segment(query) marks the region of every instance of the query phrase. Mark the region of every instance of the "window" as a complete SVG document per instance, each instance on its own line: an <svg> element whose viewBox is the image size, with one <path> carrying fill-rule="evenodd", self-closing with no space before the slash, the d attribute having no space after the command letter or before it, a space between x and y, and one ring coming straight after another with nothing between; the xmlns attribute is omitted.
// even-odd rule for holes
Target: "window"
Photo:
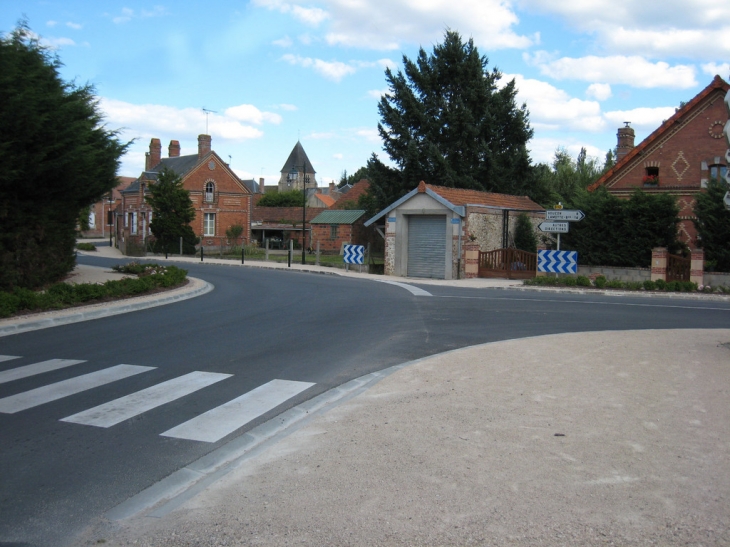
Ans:
<svg viewBox="0 0 730 547"><path fill-rule="evenodd" d="M659 167L646 167L646 173L642 180L645 185L653 186L658 185L659 181Z"/></svg>
<svg viewBox="0 0 730 547"><path fill-rule="evenodd" d="M721 165L717 164L718 165L712 165L709 167L710 175L711 179L719 180L723 180L727 172L727 168L725 165Z"/></svg>
<svg viewBox="0 0 730 547"><path fill-rule="evenodd" d="M148 215L149 224L149 228L148 233L151 234L152 234L151 225L152 221L152 217L153 213L151 210Z"/></svg>
<svg viewBox="0 0 730 547"><path fill-rule="evenodd" d="M130 232L133 236L137 234L137 214L138 213L134 212L129 214Z"/></svg>
<svg viewBox="0 0 730 547"><path fill-rule="evenodd" d="M330 225L330 239L336 239L338 235L338 225Z"/></svg>
<svg viewBox="0 0 730 547"><path fill-rule="evenodd" d="M204 236L215 236L215 213L204 213Z"/></svg>
<svg viewBox="0 0 730 547"><path fill-rule="evenodd" d="M214 183L212 182L206 182L205 186L205 190L204 201L209 203L214 201Z"/></svg>

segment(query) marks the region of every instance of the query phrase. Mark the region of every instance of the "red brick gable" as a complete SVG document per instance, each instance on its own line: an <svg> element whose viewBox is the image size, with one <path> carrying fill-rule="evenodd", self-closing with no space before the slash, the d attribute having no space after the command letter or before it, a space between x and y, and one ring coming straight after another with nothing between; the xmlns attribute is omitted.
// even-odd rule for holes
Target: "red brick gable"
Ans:
<svg viewBox="0 0 730 547"><path fill-rule="evenodd" d="M669 119L665 121L653 132L619 161L607 172L593 184L588 187L588 191L593 191L601 185L610 185L613 178L619 174L638 156L642 154L669 131L702 104L707 97L716 92L721 92L723 96L730 88L730 84L724 81L720 76L716 75L711 83L690 101L672 115Z"/></svg>
<svg viewBox="0 0 730 547"><path fill-rule="evenodd" d="M517 196L466 189L451 188L422 183L419 186L419 192L422 184L424 188L428 188L454 205L458 206L473 205L481 205L505 209L531 211L540 211L545 210L541 206L534 202L529 197L523 196Z"/></svg>
<svg viewBox="0 0 730 547"><path fill-rule="evenodd" d="M357 205L360 196L363 195L368 191L370 184L367 179L361 179L345 194L339 198L331 208L334 209L344 209L346 203L351 202Z"/></svg>

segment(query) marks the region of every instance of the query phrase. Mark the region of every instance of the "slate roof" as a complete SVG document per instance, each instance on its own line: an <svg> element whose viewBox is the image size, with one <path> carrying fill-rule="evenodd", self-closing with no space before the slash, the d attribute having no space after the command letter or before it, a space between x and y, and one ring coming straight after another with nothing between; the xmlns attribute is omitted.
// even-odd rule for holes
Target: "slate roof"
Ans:
<svg viewBox="0 0 730 547"><path fill-rule="evenodd" d="M617 173L627 165L637 156L673 127L676 123L680 123L683 117L693 109L704 99L713 92L718 89L727 93L730 89L730 85L726 82L717 74L711 83L691 100L677 111L658 128L630 151L608 171L594 183L588 187L588 191L592 191L605 184Z"/></svg>
<svg viewBox="0 0 730 547"><path fill-rule="evenodd" d="M305 173L315 174L316 173L300 142L298 141L291 152L280 173L289 173L294 166L299 171L304 164L305 169Z"/></svg>
<svg viewBox="0 0 730 547"><path fill-rule="evenodd" d="M197 154L183 156L162 158L159 164L150 170L143 172L141 176L126 188L122 193L135 193L139 191L140 179L151 180L156 180L159 173L166 167L175 172L176 175L183 177L189 173L199 162L199 158Z"/></svg>
<svg viewBox="0 0 730 547"><path fill-rule="evenodd" d="M243 180L241 181L252 194L256 194L259 193L259 183L257 182L253 179L249 179L247 180Z"/></svg>
<svg viewBox="0 0 730 547"><path fill-rule="evenodd" d="M310 221L310 224L352 224L362 217L367 212L363 210L326 210Z"/></svg>
<svg viewBox="0 0 730 547"><path fill-rule="evenodd" d="M367 179L362 179L349 188L348 191L337 200L332 207L334 209L342 209L345 207L345 203L349 202L353 202L357 204L360 196L366 193L369 188L370 184Z"/></svg>

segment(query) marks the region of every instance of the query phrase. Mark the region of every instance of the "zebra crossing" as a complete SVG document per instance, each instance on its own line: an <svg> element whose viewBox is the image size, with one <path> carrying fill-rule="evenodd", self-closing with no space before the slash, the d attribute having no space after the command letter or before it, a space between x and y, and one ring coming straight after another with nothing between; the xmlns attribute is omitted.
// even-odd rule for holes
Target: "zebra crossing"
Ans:
<svg viewBox="0 0 730 547"><path fill-rule="evenodd" d="M213 443L219 440L314 385L315 383L274 379L252 390L161 433L165 437ZM109 428L151 410L231 378L232 374L195 371L156 384L138 391L60 419L61 422L103 428ZM13 414L153 370L157 367L120 364L97 371L72 377L0 399L0 414ZM87 361L66 359L53 359L0 371L0 384L74 366ZM0 355L1 364L21 357Z"/></svg>

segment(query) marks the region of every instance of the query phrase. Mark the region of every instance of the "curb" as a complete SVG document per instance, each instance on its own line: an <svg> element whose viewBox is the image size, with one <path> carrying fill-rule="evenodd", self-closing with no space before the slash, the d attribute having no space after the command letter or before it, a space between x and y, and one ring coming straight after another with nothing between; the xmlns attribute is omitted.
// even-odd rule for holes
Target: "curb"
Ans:
<svg viewBox="0 0 730 547"><path fill-rule="evenodd" d="M206 294L215 288L212 284L198 278L188 277L190 283L186 286L155 297L147 296L141 296L127 299L113 303L103 303L35 314L26 318L13 318L0 320L0 337L95 319L117 315L150 308L185 300Z"/></svg>
<svg viewBox="0 0 730 547"><path fill-rule="evenodd" d="M684 300L709 301L730 302L730 295L700 294L654 291L630 291L620 290L582 289L558 287L536 287L524 286L498 287L491 287L500 290L512 290L528 292L540 292L558 294L569 294L592 295L623 297L654 298L664 298Z"/></svg>

